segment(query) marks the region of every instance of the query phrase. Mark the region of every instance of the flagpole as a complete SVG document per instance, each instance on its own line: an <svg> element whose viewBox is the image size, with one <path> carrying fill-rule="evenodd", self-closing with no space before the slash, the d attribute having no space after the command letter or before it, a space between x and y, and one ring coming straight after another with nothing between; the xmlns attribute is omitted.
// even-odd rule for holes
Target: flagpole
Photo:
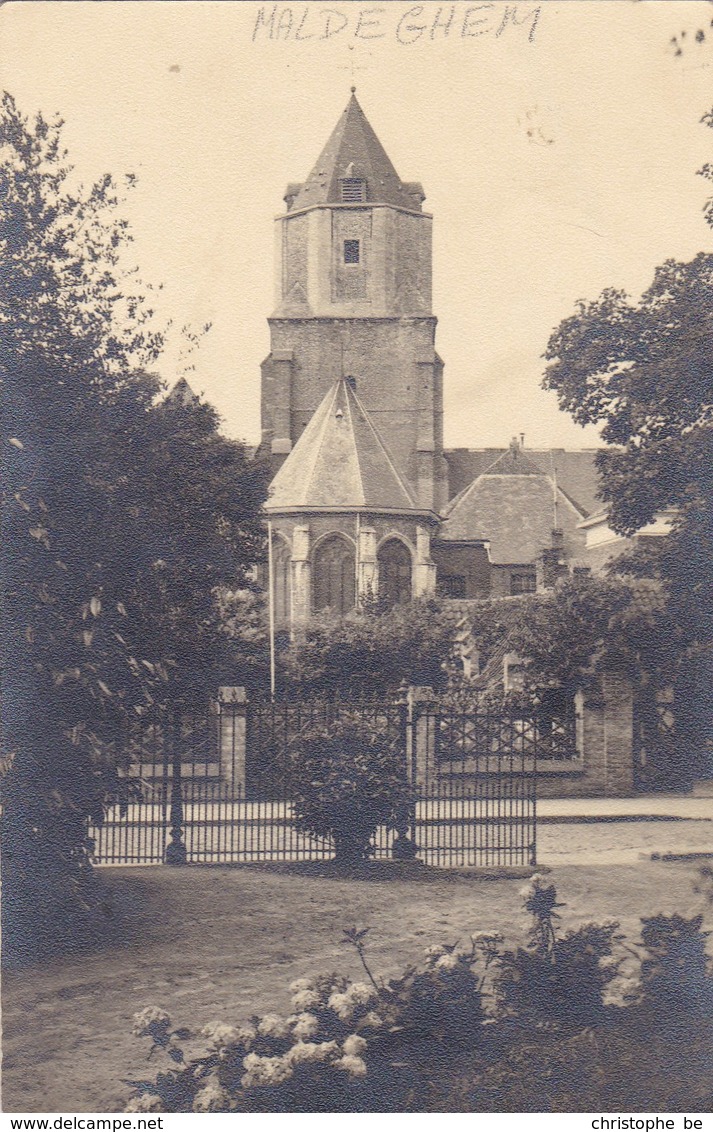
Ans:
<svg viewBox="0 0 713 1132"><path fill-rule="evenodd" d="M272 542L272 522L268 519L268 593L269 627L270 673L270 694L273 701L275 697L275 625L274 592L273 555Z"/></svg>

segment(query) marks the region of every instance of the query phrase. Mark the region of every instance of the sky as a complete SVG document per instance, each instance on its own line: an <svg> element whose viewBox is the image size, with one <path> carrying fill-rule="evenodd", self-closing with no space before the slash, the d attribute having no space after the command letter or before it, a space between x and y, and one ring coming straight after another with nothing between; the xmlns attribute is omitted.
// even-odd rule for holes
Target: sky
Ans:
<svg viewBox="0 0 713 1132"><path fill-rule="evenodd" d="M135 232L129 257L147 281L164 284L155 309L172 323L159 371L170 386L188 364L187 378L221 413L225 433L254 444L259 436L259 364L269 350L268 317L273 307L273 227L287 182L305 180L356 84L358 99L402 179L422 181L434 223L434 311L438 317L437 348L445 363L445 439L447 446L503 446L522 432L528 447L591 447L599 441L595 429L577 427L540 386L548 337L579 299L593 299L607 286L639 296L665 258L688 259L712 244L702 213L709 185L695 173L711 156L713 135L699 120L713 102L713 29L702 43L691 42L696 27L711 27L713 7L703 0L547 0L543 3L364 3L354 0L294 4L155 0L108 2L11 2L0 6L0 86L12 92L24 113L62 114L64 138L77 174L87 184L106 172L137 174L137 185L121 209ZM213 325L189 359L182 356L180 327ZM669 41L684 28L689 32L684 53L678 56Z"/></svg>

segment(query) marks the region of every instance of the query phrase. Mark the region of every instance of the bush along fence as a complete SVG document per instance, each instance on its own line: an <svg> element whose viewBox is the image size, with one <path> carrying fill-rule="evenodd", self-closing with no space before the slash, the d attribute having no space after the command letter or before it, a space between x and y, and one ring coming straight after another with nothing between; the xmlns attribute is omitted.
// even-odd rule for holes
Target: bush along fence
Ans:
<svg viewBox="0 0 713 1132"><path fill-rule="evenodd" d="M222 688L217 702L204 711L157 718L151 725L136 723L123 742L131 760L128 803L110 810L101 826L88 830L96 864L217 863L226 862L324 860L333 856L413 859L435 866L526 866L536 862L536 792L558 792L623 793L631 786L631 703L624 686L608 683L597 697L591 695L560 711L493 706L477 699L465 707L434 696L430 688L409 687L398 699L249 701L243 688Z"/></svg>
<svg viewBox="0 0 713 1132"><path fill-rule="evenodd" d="M163 1065L143 1080L132 1080L126 1111L264 1112L317 1111L618 1111L709 1111L713 1095L709 1018L713 1003L713 984L701 917L655 916L643 919L640 942L627 941L614 922L581 925L562 932L556 889L547 878L534 874L520 894L532 921L528 940L513 949L498 932L477 930L466 942L428 945L420 962L390 980L375 978L367 951L367 930L347 929L343 942L357 951L365 974L359 982L332 973L299 979L291 985L291 1008L285 1015L265 1014L237 1026L219 1020L200 1028L178 1028L160 1006L147 1007L134 1017L134 1034L151 1039L150 1051Z"/></svg>

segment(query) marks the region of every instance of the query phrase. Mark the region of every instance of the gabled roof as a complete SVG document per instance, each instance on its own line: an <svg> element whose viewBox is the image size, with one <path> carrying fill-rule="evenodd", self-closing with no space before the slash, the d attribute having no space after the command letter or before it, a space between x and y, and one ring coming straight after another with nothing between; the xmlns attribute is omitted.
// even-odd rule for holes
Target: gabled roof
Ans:
<svg viewBox="0 0 713 1132"><path fill-rule="evenodd" d="M595 464L596 450L528 449L524 452L528 460L548 476L556 475L558 486L565 496L574 503L583 514L590 514L599 510L603 503L597 498L598 476ZM508 449L473 449L457 448L445 450L444 454L449 470L450 497L454 501L477 477L490 470L497 459L508 454Z"/></svg>
<svg viewBox="0 0 713 1132"><path fill-rule="evenodd" d="M334 130L307 180L301 185L290 184L286 197L290 211L328 203L341 203L339 180L345 176L366 179L366 200L419 211L424 192L418 183L402 183L383 147L368 121L351 88L352 95Z"/></svg>
<svg viewBox="0 0 713 1132"><path fill-rule="evenodd" d="M347 378L340 378L327 393L291 452L273 479L265 508L268 512L348 509L413 512L420 510Z"/></svg>
<svg viewBox="0 0 713 1132"><path fill-rule="evenodd" d="M565 551L569 557L580 550L585 541L576 527L584 512L576 508L551 477L518 449L513 446L499 457L447 506L439 538L446 541L488 540L490 561L496 565L534 563L544 548L551 545L552 530L556 527L564 532ZM557 517L555 522L555 501Z"/></svg>
<svg viewBox="0 0 713 1132"><path fill-rule="evenodd" d="M545 474L543 470L528 457L520 446L515 442L496 459L486 470L485 474L492 475L536 475L541 476Z"/></svg>

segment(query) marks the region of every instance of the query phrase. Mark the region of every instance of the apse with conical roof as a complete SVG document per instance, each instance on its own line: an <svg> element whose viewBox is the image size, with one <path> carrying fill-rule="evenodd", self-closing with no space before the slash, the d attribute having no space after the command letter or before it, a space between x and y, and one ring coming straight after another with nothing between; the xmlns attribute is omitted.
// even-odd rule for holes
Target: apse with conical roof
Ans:
<svg viewBox="0 0 713 1132"><path fill-rule="evenodd" d="M388 450L347 378L338 380L328 392L291 452L273 479L266 507L268 514L295 514L361 512L370 516L385 515L436 517L419 508L410 490L395 467Z"/></svg>
<svg viewBox="0 0 713 1132"><path fill-rule="evenodd" d="M275 308L269 320L271 349L262 369L262 452L273 456L275 468L294 447L330 388L343 376L351 375L360 401L388 448L390 459L419 507L436 511L446 500L446 469L442 451L442 363L435 350L436 321L431 308L431 215L423 210L424 193L419 182L402 180L352 90L348 103L305 181L290 183L284 195L286 209L276 219Z"/></svg>

